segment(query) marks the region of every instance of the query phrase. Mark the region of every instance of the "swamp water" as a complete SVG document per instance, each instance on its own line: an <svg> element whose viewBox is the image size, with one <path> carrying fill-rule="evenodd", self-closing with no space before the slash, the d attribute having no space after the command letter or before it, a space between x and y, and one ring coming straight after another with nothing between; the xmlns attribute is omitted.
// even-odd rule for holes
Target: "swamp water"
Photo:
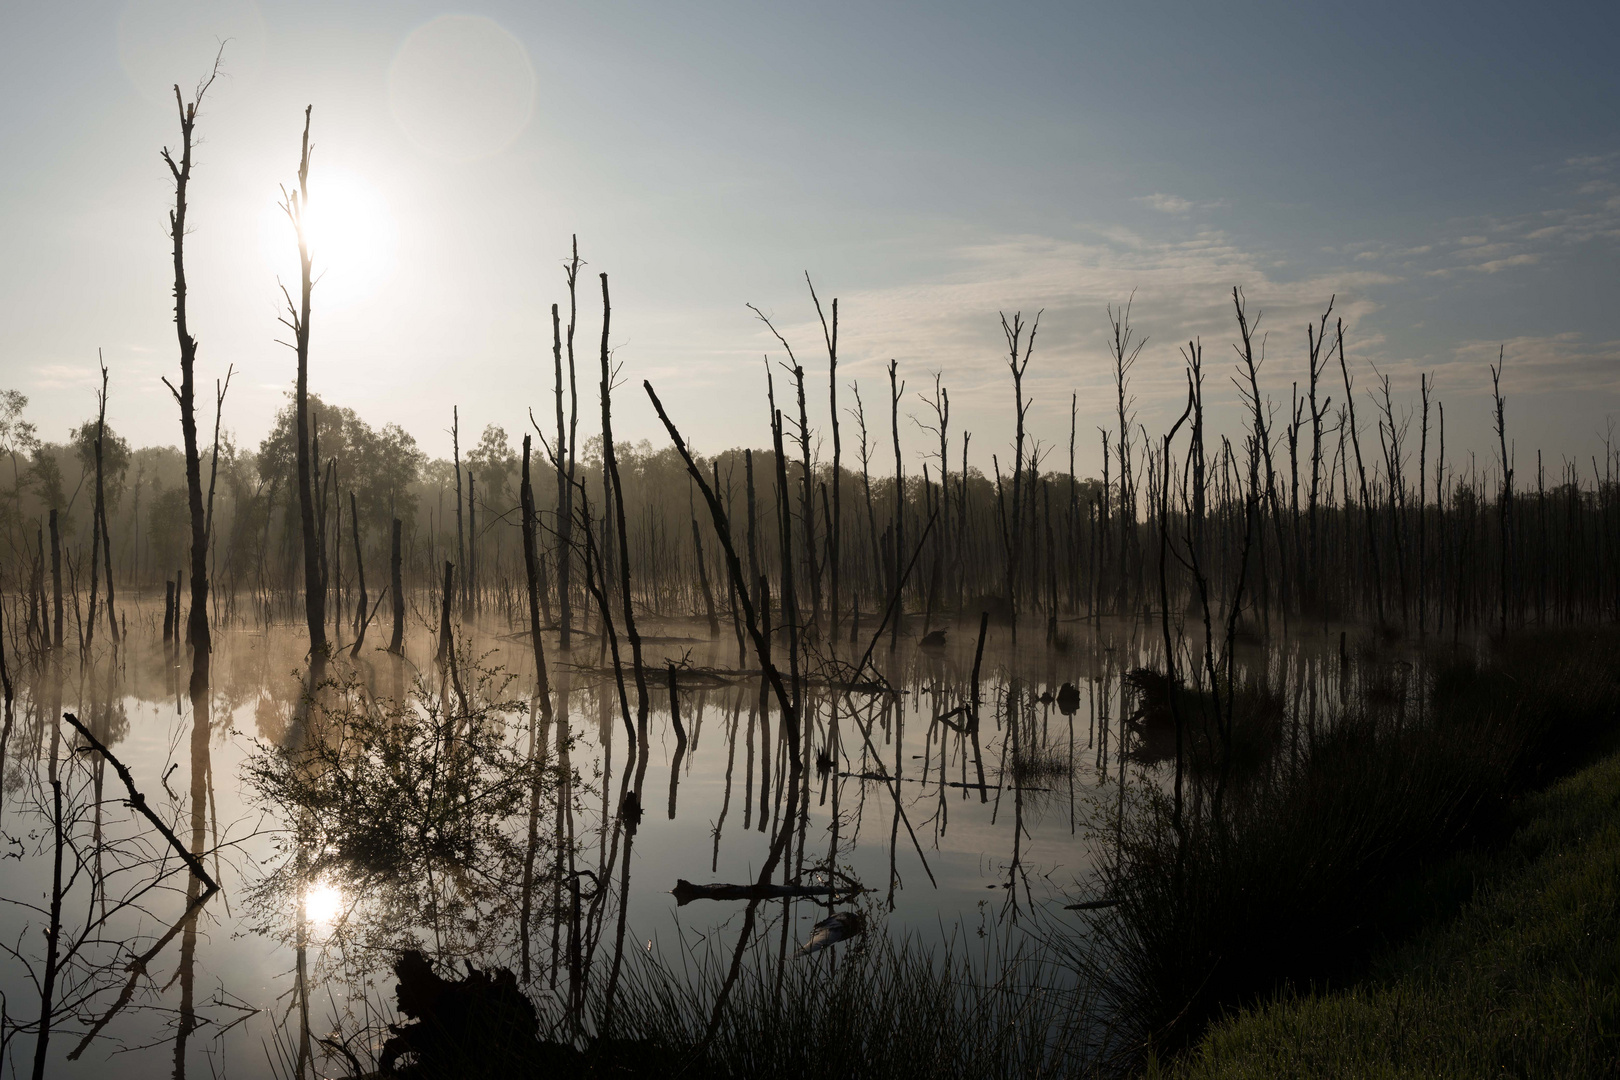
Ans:
<svg viewBox="0 0 1620 1080"><path fill-rule="evenodd" d="M420 699L419 710L463 696L492 701L493 753L550 767L529 857L529 796L503 803L481 788L463 794L505 809L449 841L449 869L428 867L421 882L380 871L304 873L322 854L298 849L295 835L320 835L299 809L265 798L264 767L321 724L309 714L302 625L216 629L211 697L201 718L187 695L190 657L160 644L151 607L131 603L128 642L81 664L75 647L16 673L17 699L5 726L0 988L11 1024L38 1019L54 869L53 778L60 780L65 825L59 1010L50 1039L51 1076L286 1076L306 1011L313 1038L389 1019L396 948L412 942L448 965L521 969L519 908L529 910L530 996L566 994L568 915L567 835L589 924L594 880L604 887L587 974L596 985L611 962L627 870L622 949L651 954L678 974L703 952L728 959L742 924L743 900L676 900L676 882L748 884L756 880L788 811L787 748L777 706L733 636L709 642L701 621L651 621L643 627L650 705L645 749L626 776L627 736L617 683L596 638L581 634L566 654L546 635L554 708L548 725L534 708L532 647L499 619L458 622L457 681L443 677L430 632L408 633L403 659L372 646L329 663L326 702ZM830 910L862 912L869 933L968 956L1081 914L1064 906L1089 899L1092 868L1129 785L1164 782L1175 739L1161 724L1133 718L1132 668L1163 666L1156 622L1064 622L1056 647L1035 627L990 626L981 664L977 730L970 705L978 622L950 624L944 646L922 647L914 635L878 642L871 661L888 685L833 686L812 664L803 685L806 806L772 881L865 889L830 903L823 896L760 904L752 962L791 958ZM1295 747L1362 669L1342 663L1340 632L1317 627L1271 646L1242 648L1239 663L1285 700ZM148 821L135 813L116 771L55 717L72 711L126 768L148 805L220 884L210 897ZM360 814L381 832L413 830L411 801L385 791ZM627 860L616 823L626 790L639 790L641 815ZM27 1070L37 1037L26 1031L6 1046L6 1071ZM1417 685L1410 664L1396 663L1385 692L1406 703ZM671 721L668 667L675 664L680 724ZM635 683L625 671L629 710L635 716ZM866 638L838 655L858 659Z"/></svg>

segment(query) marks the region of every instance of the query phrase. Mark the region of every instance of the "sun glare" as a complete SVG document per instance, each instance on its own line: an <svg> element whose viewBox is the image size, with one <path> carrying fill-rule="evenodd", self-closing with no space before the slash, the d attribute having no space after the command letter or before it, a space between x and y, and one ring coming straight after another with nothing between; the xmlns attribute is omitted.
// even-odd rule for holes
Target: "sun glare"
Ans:
<svg viewBox="0 0 1620 1080"><path fill-rule="evenodd" d="M344 897L340 890L326 883L317 883L309 887L304 896L305 914L311 922L324 925L332 923L342 911L344 906Z"/></svg>
<svg viewBox="0 0 1620 1080"><path fill-rule="evenodd" d="M384 199L369 183L354 173L338 169L312 170L304 228L316 280L315 303L326 308L346 306L374 295L392 277L398 240L397 228ZM286 286L296 294L297 284L296 238L285 214L277 204L267 218L265 233L266 255Z"/></svg>

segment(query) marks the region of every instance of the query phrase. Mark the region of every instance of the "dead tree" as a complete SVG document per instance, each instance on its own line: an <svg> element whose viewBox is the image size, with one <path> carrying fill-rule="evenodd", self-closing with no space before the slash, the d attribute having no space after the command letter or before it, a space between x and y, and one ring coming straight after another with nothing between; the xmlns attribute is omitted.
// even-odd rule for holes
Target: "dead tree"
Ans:
<svg viewBox="0 0 1620 1080"><path fill-rule="evenodd" d="M470 467L467 471L467 559L460 583L464 608L470 609L479 605L478 560L478 533L476 523L476 484L474 472Z"/></svg>
<svg viewBox="0 0 1620 1080"><path fill-rule="evenodd" d="M829 595L830 641L836 642L838 634L840 587L841 521L841 445L837 405L837 379L838 299L834 297L831 304L832 320L829 326L807 272L806 278L822 327L829 358L829 383L831 430L833 443L831 503L828 525L828 559L830 574Z"/></svg>
<svg viewBox="0 0 1620 1080"><path fill-rule="evenodd" d="M103 385L98 393L98 416L96 432L93 443L93 461L95 476L95 488L92 514L91 565L89 608L83 643L84 652L88 653L93 642L99 591L98 569L100 560L101 535L104 519L103 440L105 424L107 369L98 356ZM112 631L116 641L116 623ZM109 566L109 590L111 585Z"/></svg>
<svg viewBox="0 0 1620 1080"><path fill-rule="evenodd" d="M1017 590L1021 564L1025 420L1030 405L1022 393L1023 378L1029 364L1041 312L1037 314L1030 326L1027 340L1023 338L1024 325L1019 311L1010 322L1002 313L1001 324L1009 351L1008 361L1015 392L1015 452L1012 473L1012 491L1011 524L1004 537L1007 561L1006 578L1013 638L1016 642L1018 613Z"/></svg>
<svg viewBox="0 0 1620 1080"><path fill-rule="evenodd" d="M453 422L451 431L453 444L453 463L455 472L457 547L457 566L467 567L462 502L463 489L462 484L462 473L459 454L459 412L458 407L453 406ZM462 587L465 589L465 579Z"/></svg>
<svg viewBox="0 0 1620 1080"><path fill-rule="evenodd" d="M565 271L570 310L566 339L569 395L569 422L565 438L563 419L562 351L558 339L558 312L554 304L553 313L557 435L556 464L558 494L557 513L557 545L558 587L560 606L560 647L565 650L571 647L571 603L570 590L572 571L573 492L577 458L576 442L578 413L577 376L574 349L577 308L576 288L579 260L576 235L572 241L571 257Z"/></svg>
<svg viewBox="0 0 1620 1080"><path fill-rule="evenodd" d="M296 460L303 553L306 617L312 662L320 664L329 654L325 626L325 576L322 564L322 546L317 537L316 504L316 480L312 471L308 398L309 323L313 282L311 253L304 225L308 202L309 134L312 106L306 106L297 188L289 192L284 187L282 207L295 229L300 259L300 299L296 307L283 285L282 290L288 311L281 321L293 331L297 363L295 394L295 414Z"/></svg>
<svg viewBox="0 0 1620 1080"><path fill-rule="evenodd" d="M1321 547L1318 515L1322 458L1323 417L1331 404L1331 395L1318 404L1317 391L1320 378L1332 354L1331 348L1326 356L1322 355L1326 333L1326 323L1331 314L1335 297L1331 299L1316 329L1307 324L1308 359L1309 373L1307 400L1311 417L1312 443L1310 482L1307 515L1308 520L1310 563L1306 578L1310 583L1310 592L1313 599L1320 598L1320 584L1316 579L1321 559ZM1329 477L1331 489L1331 471Z"/></svg>
<svg viewBox="0 0 1620 1080"><path fill-rule="evenodd" d="M1344 349L1342 318L1336 321L1336 340L1347 402L1349 432L1358 470L1361 511L1364 521L1372 567L1377 620L1380 628L1386 624L1378 544L1355 417L1352 382L1348 372Z"/></svg>
<svg viewBox="0 0 1620 1080"><path fill-rule="evenodd" d="M188 640L193 650L192 691L207 685L211 655L211 642L207 614L207 540L195 412L194 371L198 342L189 332L184 254L188 189L191 174L194 128L201 101L218 74L220 58L217 54L211 73L198 86L190 103L186 103L177 84L173 87L181 126L181 149L178 163L166 147L160 152L175 181L175 205L169 217L173 264L176 330L180 352L181 385L178 391L164 378L180 409L191 532L191 604L188 622ZM300 351L300 387L302 382L303 363ZM308 264L306 259L304 281L308 282ZM305 313L307 317L307 287Z"/></svg>
<svg viewBox="0 0 1620 1080"><path fill-rule="evenodd" d="M216 379L216 415L211 456L209 487L206 497L204 535L205 543L212 551L214 542L212 526L220 447L223 404L234 372L234 365L228 365L226 377L223 381ZM113 600L112 579L109 548L108 558L108 591L109 617L112 613L110 606ZM108 532L103 522L103 543L108 544ZM116 641L117 635L116 628L113 635Z"/></svg>
<svg viewBox="0 0 1620 1080"><path fill-rule="evenodd" d="M401 542L402 522L398 517L392 520L391 541L391 593L393 612L393 631L388 651L396 656L402 654L404 625L404 600L402 574L402 546Z"/></svg>
<svg viewBox="0 0 1620 1080"><path fill-rule="evenodd" d="M368 612L368 593L364 576L363 557L355 492L351 488L351 527L354 545L358 590L358 601L355 617L357 632L356 639L351 649L351 657L357 657L362 647L370 620Z"/></svg>
<svg viewBox="0 0 1620 1080"><path fill-rule="evenodd" d="M530 471L531 438L524 434L520 490L521 521L530 631L542 714L549 725L551 717L550 691L547 667L545 659L540 614L540 590L536 535L536 513Z"/></svg>
<svg viewBox="0 0 1620 1080"><path fill-rule="evenodd" d="M604 484L609 488L612 498L611 506L617 533L622 606L626 635L631 646L633 670L638 695L638 733L644 730L650 707L643 664L642 643L634 618L630 568L630 559L623 494L612 436L611 413L611 393L613 377L609 344L611 308L607 273L599 274L602 289L603 317L600 350L601 379L602 437L604 464Z"/></svg>
<svg viewBox="0 0 1620 1080"><path fill-rule="evenodd" d="M803 553L806 564L806 577L811 590L812 608L812 622L819 621L821 606L820 570L815 551L816 534L810 439L807 416L804 371L785 338L759 309L751 304L747 305L775 336L788 355L788 364L783 366L795 379L799 410L798 429L795 437L800 449L801 467L800 515L803 523L804 537ZM783 527L791 529L792 513L783 513ZM791 565L783 564L784 581L795 572ZM790 498L785 490L782 498ZM775 414L774 399L771 408Z"/></svg>
<svg viewBox="0 0 1620 1080"><path fill-rule="evenodd" d="M719 637L719 625L701 537L701 533L696 516L691 485L689 483L689 511L694 548L694 555L701 589L705 604L709 634L711 640Z"/></svg>
<svg viewBox="0 0 1620 1080"><path fill-rule="evenodd" d="M1500 380L1505 352L1502 348L1496 365L1491 367L1495 433L1498 437L1502 477L1502 487L1498 502L1501 537L1500 568L1500 629L1504 636L1507 631L1512 572L1513 463L1509 454L1505 436L1504 399L1500 391Z"/></svg>
<svg viewBox="0 0 1620 1080"><path fill-rule="evenodd" d="M891 390L891 430L895 461L893 509L893 522L890 547L891 571L890 604L901 606L891 629L890 650L896 647L903 614L903 605L901 595L902 585L899 574L899 559L903 544L904 522L904 482L903 461L899 439L898 406L904 391L904 381L897 382L897 361L891 358L888 371Z"/></svg>
<svg viewBox="0 0 1620 1080"><path fill-rule="evenodd" d="M1117 600L1124 606L1130 568L1130 560L1136 541L1136 505L1133 481L1130 434L1130 410L1134 400L1129 395L1129 374L1146 343L1146 337L1135 341L1130 319L1133 297L1118 311L1110 307L1107 312L1111 331L1110 353L1113 361L1116 390L1116 405L1119 428L1115 457L1119 465L1119 494L1115 502L1119 531L1119 543L1116 579L1118 583Z"/></svg>

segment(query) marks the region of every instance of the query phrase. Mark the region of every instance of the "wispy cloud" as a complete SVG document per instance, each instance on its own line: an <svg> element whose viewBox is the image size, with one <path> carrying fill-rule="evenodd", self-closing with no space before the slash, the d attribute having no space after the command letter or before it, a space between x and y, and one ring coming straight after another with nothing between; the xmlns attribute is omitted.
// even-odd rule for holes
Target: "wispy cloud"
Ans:
<svg viewBox="0 0 1620 1080"><path fill-rule="evenodd" d="M1463 268L1471 271L1486 273L1496 273L1509 268L1521 266L1534 265L1541 261L1543 255L1536 253L1522 253L1503 258L1491 260L1477 264L1471 265Z"/></svg>
<svg viewBox="0 0 1620 1080"><path fill-rule="evenodd" d="M1500 341L1470 340L1456 346L1448 360L1441 361L1436 372L1449 388L1482 392L1489 390L1489 365L1496 363L1499 352L1503 359L1503 387L1505 391L1532 393L1575 390L1620 392L1620 340L1592 342L1577 332L1538 336L1520 336Z"/></svg>
<svg viewBox="0 0 1620 1080"><path fill-rule="evenodd" d="M1573 156L1564 161L1565 170L1601 173L1609 172L1620 160L1620 152L1597 155Z"/></svg>
<svg viewBox="0 0 1620 1080"><path fill-rule="evenodd" d="M36 366L33 371L32 388L39 390L57 390L83 387L87 388L99 386L99 374L93 376L88 365L81 365L62 363L44 363Z"/></svg>
<svg viewBox="0 0 1620 1080"><path fill-rule="evenodd" d="M1383 339L1359 328L1377 307L1371 290L1401 280L1394 275L1355 267L1287 281L1274 274L1275 263L1217 231L1201 230L1181 239L1155 240L1098 231L1070 239L1027 234L995 237L956 247L941 260L950 269L928 280L842 298L841 369L862 380L879 379L889 357L900 359L902 374L941 371L969 428L993 431L1001 427L1008 387L999 314L1021 310L1027 322L1041 310L1040 331L1026 389L1036 404L1031 420L1067 427L1069 393L1078 393L1081 412L1106 412L1113 395L1106 309L1130 303L1136 329L1150 341L1134 374L1133 391L1143 408L1178 399L1186 391L1179 349L1193 339L1202 340L1210 372L1224 372L1236 334L1232 287L1243 288L1251 321L1258 319L1262 345L1274 351L1304 354L1306 324L1317 321L1332 295L1359 349L1376 348ZM1209 382L1211 398L1219 400L1231 391L1218 373ZM819 326L806 323L789 331L809 341L819 338Z"/></svg>
<svg viewBox="0 0 1620 1080"><path fill-rule="evenodd" d="M1136 197L1132 200L1160 212L1173 215L1183 215L1195 210L1204 210L1220 208L1226 205L1224 200L1195 201L1167 193L1154 193L1149 195Z"/></svg>
<svg viewBox="0 0 1620 1080"><path fill-rule="evenodd" d="M1155 193L1147 196L1138 197L1134 200L1161 212L1172 214L1184 214L1195 206L1190 200L1162 193Z"/></svg>

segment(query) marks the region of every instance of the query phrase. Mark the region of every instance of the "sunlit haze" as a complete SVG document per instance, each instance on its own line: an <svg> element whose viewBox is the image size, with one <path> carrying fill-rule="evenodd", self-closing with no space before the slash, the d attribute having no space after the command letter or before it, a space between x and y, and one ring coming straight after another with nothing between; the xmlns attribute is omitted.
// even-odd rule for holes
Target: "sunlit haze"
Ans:
<svg viewBox="0 0 1620 1080"><path fill-rule="evenodd" d="M1261 386L1282 411L1304 370L1305 326L1335 296L1361 386L1383 371L1402 400L1415 400L1420 371L1435 374L1453 446L1486 450L1488 362L1505 348L1510 436L1555 458L1590 455L1620 397L1620 316L1612 300L1620 245L1620 77L1599 43L1617 40L1613 6L1364 6L1353 21L1335 5L754 5L259 5L250 0L134 0L107 4L12 6L0 42L6 172L0 191L7 318L0 327L0 384L26 393L43 437L57 439L92 412L98 348L111 368L110 424L140 445L178 442L177 416L159 377L177 373L165 215L173 197L159 149L178 144L173 83L190 95L223 40L222 73L201 114L188 243L191 312L204 384L237 366L223 424L254 448L293 382L279 284L297 285L293 231L277 204L295 179L304 107L313 104L310 233L316 266L310 381L314 393L412 431L431 456L447 456L450 407L460 406L464 431L498 423L515 437L550 389L550 304L567 301L560 267L575 232L586 264L580 311L585 360L595 362L603 271L614 290L610 343L628 386L617 422L622 438L662 440L638 382L650 377L698 447L766 444L762 356L786 357L745 303L769 313L813 372L824 355L803 275L841 304L841 376L881 400L891 356L912 393L940 371L981 468L1010 441L1012 407L996 313L1045 309L1030 374L1032 431L1048 445L1067 441L1071 392L1083 434L1110 415L1105 306L1129 299L1148 344L1135 373L1136 405L1150 430L1172 419L1181 395L1180 345L1199 337L1220 373L1235 333L1229 290L1241 285L1268 334ZM1235 401L1223 375L1211 381L1218 427ZM1096 473L1101 451L1082 437L1078 468ZM812 377L811 418L825 414L825 377ZM908 423L901 437L920 454L923 434Z"/></svg>
<svg viewBox="0 0 1620 1080"><path fill-rule="evenodd" d="M973 1080L1149 1076L1616 1076L1620 1033L1620 23L1620 2L709 0L345 0L9 0L0 25L0 1078L354 1077Z"/></svg>

